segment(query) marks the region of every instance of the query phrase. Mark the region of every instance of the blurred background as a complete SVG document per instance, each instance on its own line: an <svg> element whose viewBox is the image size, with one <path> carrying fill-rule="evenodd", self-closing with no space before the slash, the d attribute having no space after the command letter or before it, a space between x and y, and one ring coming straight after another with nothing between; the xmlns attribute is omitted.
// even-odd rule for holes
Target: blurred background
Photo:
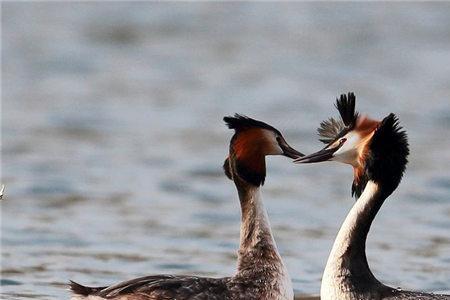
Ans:
<svg viewBox="0 0 450 300"><path fill-rule="evenodd" d="M71 279L87 285L106 285L130 278L157 273L193 274L224 277L234 273L239 234L240 212L235 187L223 174L221 168L232 132L225 127L221 117L237 112L261 119L282 130L288 142L306 154L320 147L315 131L320 121L337 114L333 106L335 96L352 90L357 94L357 109L379 119L391 112L397 113L410 138L411 150L409 167L400 188L388 199L374 222L367 246L370 265L377 277L391 286L430 291L450 291L450 150L450 3L126 3L24 3L2 2L2 182L6 184L6 200L1 201L1 294L7 299L67 299L66 283ZM318 295L321 276L336 233L354 200L350 196L352 168L334 163L298 167L282 156L268 159L268 176L263 193L277 243L299 294Z"/></svg>

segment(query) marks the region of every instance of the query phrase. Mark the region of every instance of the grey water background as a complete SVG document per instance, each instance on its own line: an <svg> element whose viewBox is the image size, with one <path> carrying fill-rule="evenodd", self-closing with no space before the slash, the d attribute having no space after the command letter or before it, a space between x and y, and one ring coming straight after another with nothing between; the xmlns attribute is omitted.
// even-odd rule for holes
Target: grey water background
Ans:
<svg viewBox="0 0 450 300"><path fill-rule="evenodd" d="M224 177L221 168L232 132L225 127L221 117L238 112L264 120L283 131L288 142L306 154L321 147L314 131L321 120L337 114L332 103L341 92L354 91L358 98L357 109L379 119L391 112L397 113L410 138L411 150L409 167L399 188L386 202L373 224L367 247L370 266L384 283L409 289L450 292L450 3L124 3L22 3L2 2L2 182L6 184L6 198L1 204L1 297L5 299L66 299L69 295L66 286L69 278L88 285L106 285L138 276L159 273L192 274L225 277L234 273L238 242L240 213L235 187ZM350 197L351 167L334 163L299 166L282 157L269 157L268 174L263 193L277 243L299 294L318 295L321 275L338 228L354 202Z"/></svg>

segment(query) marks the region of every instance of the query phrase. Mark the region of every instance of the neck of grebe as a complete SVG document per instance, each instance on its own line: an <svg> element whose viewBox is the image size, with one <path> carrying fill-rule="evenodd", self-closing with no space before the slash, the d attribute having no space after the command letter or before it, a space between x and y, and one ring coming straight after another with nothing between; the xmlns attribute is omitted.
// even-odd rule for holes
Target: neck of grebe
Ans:
<svg viewBox="0 0 450 300"><path fill-rule="evenodd" d="M252 257L254 252L261 252L260 254L271 256L272 259L276 258L276 259L281 261L274 238L273 238L267 213L264 207L261 197L261 189L262 188L250 185L247 186L237 185L241 207L241 221L240 236L239 261L238 270L246 267L246 260L250 259L252 260L251 264L254 264L256 257Z"/></svg>
<svg viewBox="0 0 450 300"><path fill-rule="evenodd" d="M261 198L261 192L260 187L249 185L244 185L236 183L240 199L242 216L240 234L240 245L238 253L238 274L248 277L263 278L279 285L280 292L284 295L281 299L293 299L293 293L291 280L279 254L275 241L272 234L268 217Z"/></svg>
<svg viewBox="0 0 450 300"><path fill-rule="evenodd" d="M322 299L335 299L339 298L339 291L353 289L357 286L368 286L380 284L370 270L367 260L365 251L366 239L372 223L375 217L386 197L381 191L379 184L369 180L363 192L348 214L339 231L336 238L327 262L322 281L321 290L321 295Z"/></svg>

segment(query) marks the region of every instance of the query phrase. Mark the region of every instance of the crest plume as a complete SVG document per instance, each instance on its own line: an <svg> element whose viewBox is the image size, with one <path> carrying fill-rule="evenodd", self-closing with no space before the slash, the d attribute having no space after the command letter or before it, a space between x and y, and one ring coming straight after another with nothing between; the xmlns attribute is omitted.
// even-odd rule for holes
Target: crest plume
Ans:
<svg viewBox="0 0 450 300"><path fill-rule="evenodd" d="M350 92L347 95L343 94L338 98L336 100L335 106L338 110L341 118L338 120L334 118L329 118L328 120L322 121L318 129L318 133L321 138L319 140L326 144L328 144L332 142L338 138L344 135L349 131L353 129L356 123L357 117L358 119L358 114L355 110L355 103L356 99L354 93Z"/></svg>
<svg viewBox="0 0 450 300"><path fill-rule="evenodd" d="M320 137L320 141L326 144L330 143L335 140L338 135L345 129L345 126L341 120L337 120L333 118L329 118L329 119L321 122L320 126L317 130Z"/></svg>
<svg viewBox="0 0 450 300"><path fill-rule="evenodd" d="M339 99L336 99L336 103L335 106L338 110L340 114L342 120L345 126L349 128L353 128L355 126L357 117L359 113L355 112L355 103L356 99L354 93L349 91L348 95L342 94L341 95Z"/></svg>
<svg viewBox="0 0 450 300"><path fill-rule="evenodd" d="M228 128L233 129L237 131L241 131L246 129L253 128L257 127L258 128L266 129L278 132L278 130L264 122L250 118L244 115L236 114L232 117L233 116L227 116L223 118L223 119L228 127Z"/></svg>

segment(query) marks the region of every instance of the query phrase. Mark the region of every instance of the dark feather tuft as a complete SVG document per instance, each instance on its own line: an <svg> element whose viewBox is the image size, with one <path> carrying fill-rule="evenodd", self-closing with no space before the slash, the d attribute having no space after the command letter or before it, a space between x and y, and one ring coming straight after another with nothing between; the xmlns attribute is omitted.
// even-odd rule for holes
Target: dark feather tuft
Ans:
<svg viewBox="0 0 450 300"><path fill-rule="evenodd" d="M228 128L233 129L237 131L239 131L252 128L259 128L271 130L279 133L279 131L273 127L268 124L261 121L250 118L244 115L236 114L235 113L234 117L228 116L224 117L223 119L228 127Z"/></svg>
<svg viewBox="0 0 450 300"><path fill-rule="evenodd" d="M338 110L340 114L341 118L343 122L346 127L351 129L355 126L358 115L358 114L355 110L355 106L356 98L353 92L349 92L348 95L342 94L341 95L339 99L336 99L336 103L335 106Z"/></svg>
<svg viewBox="0 0 450 300"><path fill-rule="evenodd" d="M342 94L339 99L337 97L335 106L338 110L341 118L338 120L334 118L330 118L322 122L321 123L318 129L318 133L321 138L319 140L326 144L328 144L345 135L349 131L353 129L356 124L356 121L358 117L358 113L355 110L355 103L356 99L354 93L350 92L349 91L348 95Z"/></svg>
<svg viewBox="0 0 450 300"><path fill-rule="evenodd" d="M383 182L384 192L388 194L392 193L398 186L406 169L406 166L408 162L409 148L408 138L406 133L400 125L397 116L392 113L384 118L376 130L370 144L370 150L366 165L366 173L368 177L376 182Z"/></svg>

